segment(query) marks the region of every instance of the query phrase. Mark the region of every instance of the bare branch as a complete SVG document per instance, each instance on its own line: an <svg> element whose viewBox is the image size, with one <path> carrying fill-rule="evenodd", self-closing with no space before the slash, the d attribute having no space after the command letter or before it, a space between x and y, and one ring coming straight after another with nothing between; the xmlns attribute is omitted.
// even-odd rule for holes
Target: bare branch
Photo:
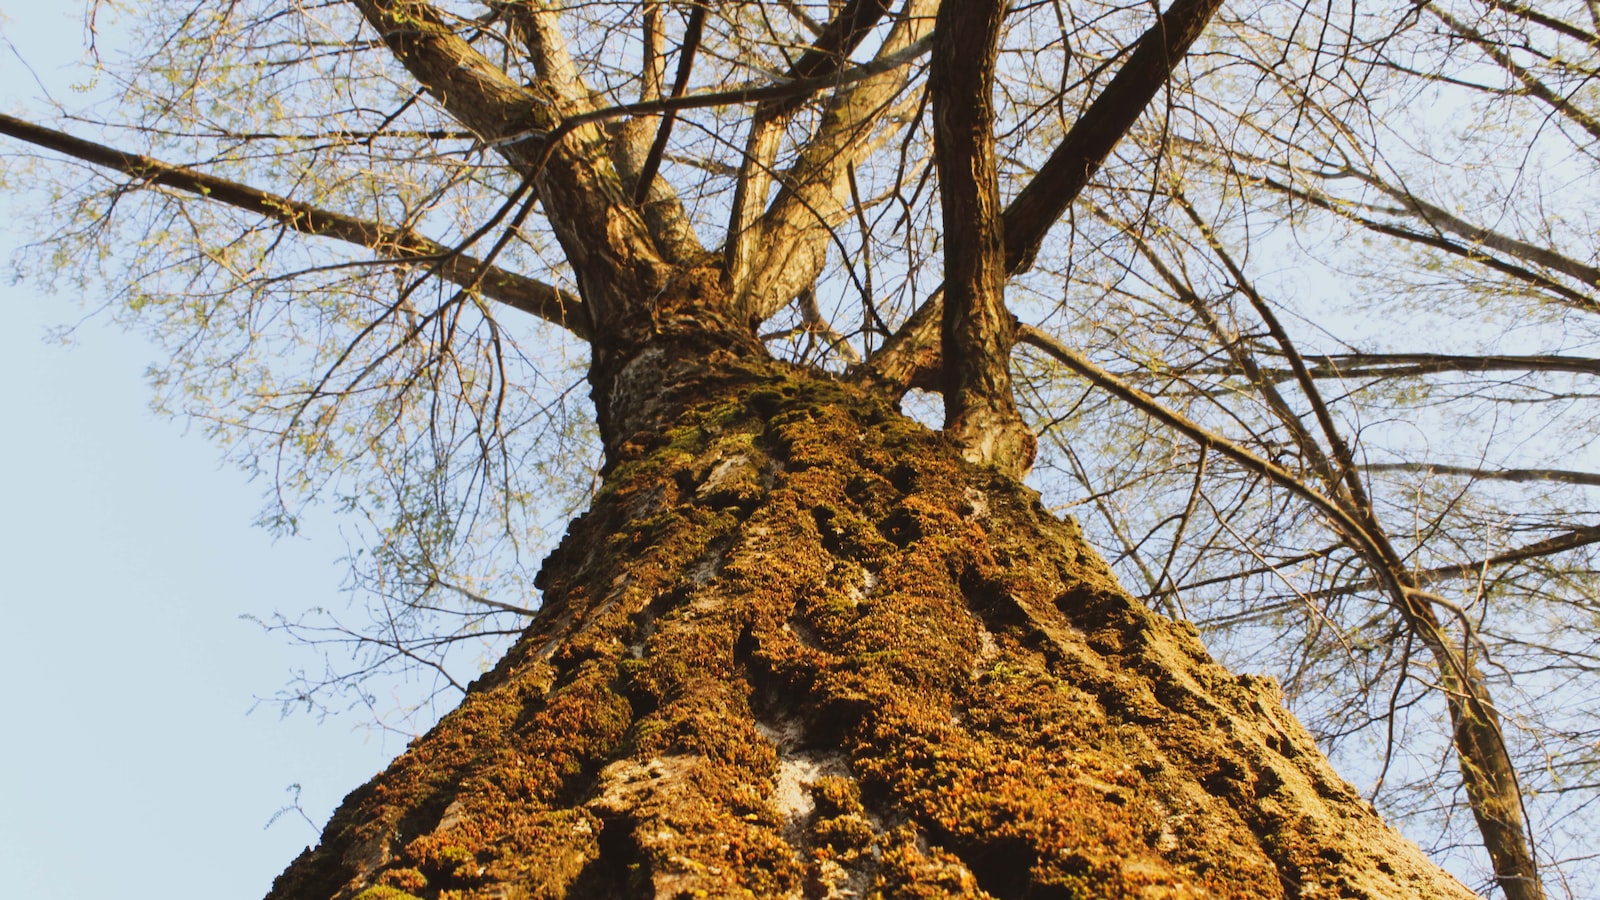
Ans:
<svg viewBox="0 0 1600 900"><path fill-rule="evenodd" d="M1543 82L1534 72L1519 64L1495 41L1441 9L1435 3L1429 2L1423 5L1430 13L1458 35L1473 44L1521 84L1528 94L1580 127L1594 138L1600 141L1600 120L1590 115L1572 102L1571 98L1562 95Z"/></svg>
<svg viewBox="0 0 1600 900"><path fill-rule="evenodd" d="M610 155L625 190L635 198L657 247L669 261L680 263L697 257L704 252L675 190L663 179L656 179L653 166L648 177L643 174L650 120L625 121L610 145ZM497 2L496 8L506 15L520 34L539 75L539 87L558 102L563 120L595 111L594 93L580 74L559 27L558 12L542 2ZM645 38L643 83L645 100L659 99L660 5L653 1L646 6L644 18Z"/></svg>
<svg viewBox="0 0 1600 900"><path fill-rule="evenodd" d="M678 67L669 97L676 99L684 93L691 73L694 59L702 37L708 7L698 3L692 8L679 54ZM643 205L649 196L652 187L675 120L675 110L669 109L661 118L653 141L638 173L634 196L634 202Z"/></svg>
<svg viewBox="0 0 1600 900"><path fill-rule="evenodd" d="M671 274L648 228L609 160L607 137L594 121L560 114L558 94L546 86L522 87L446 25L438 9L423 0L352 0L401 63L454 118L483 137L526 174L535 174L545 211L575 273L595 326L591 333L622 334L632 311L663 286ZM538 142L501 140L509 136L553 131L564 124L564 139L550 147Z"/></svg>
<svg viewBox="0 0 1600 900"><path fill-rule="evenodd" d="M1553 372L1600 376L1600 359L1561 355L1502 355L1498 354L1464 355L1417 353L1348 353L1329 355L1306 355L1310 376L1317 378L1373 378L1412 377L1441 373L1464 373L1479 374L1498 371L1521 372ZM1275 378L1274 370L1265 370Z"/></svg>
<svg viewBox="0 0 1600 900"><path fill-rule="evenodd" d="M1463 477L1473 480L1488 480L1527 483L1550 482L1589 486L1600 486L1600 473L1594 473L1561 469L1536 468L1490 469L1434 463L1367 463L1360 467L1366 472L1411 472L1429 475L1443 475Z"/></svg>
<svg viewBox="0 0 1600 900"><path fill-rule="evenodd" d="M752 113L745 149L736 183L724 252L730 282L736 286L745 283L760 248L762 229L760 219L775 173L774 168L784 126L800 105L800 96L770 100L760 103ZM830 22L819 30L817 40L791 67L785 80L819 78L841 70L850 53L888 11L890 5L882 0L848 0Z"/></svg>
<svg viewBox="0 0 1600 900"><path fill-rule="evenodd" d="M1153 98L1168 84L1169 77L1220 6L1222 0L1177 0L1136 43L1127 60L1101 93L1076 122L1030 182L1016 196L1005 211L1006 259L1011 274L1028 271L1049 229L1079 195L1111 151L1144 112Z"/></svg>
<svg viewBox="0 0 1600 900"><path fill-rule="evenodd" d="M1008 274L1015 275L1029 269L1048 231L1084 189L1110 151L1139 118L1220 5L1222 0L1178 0L1135 44L1129 57L1101 94L1087 108L1033 178L1008 205L1003 216ZM921 368L935 360L936 324L942 315L936 306L925 315L920 309L868 360L869 376L901 391L922 379ZM942 304L942 292L935 292L924 305Z"/></svg>
<svg viewBox="0 0 1600 900"><path fill-rule="evenodd" d="M1271 178L1259 178L1259 184L1339 215L1372 231L1420 245L1434 248L1505 274L1545 291L1569 306L1589 312L1600 311L1600 299L1573 289L1565 283L1536 271L1483 253L1479 246L1473 246L1478 238L1468 238L1469 243L1462 243L1445 237L1432 221L1424 223L1431 227L1425 231L1375 219L1361 214L1351 205L1334 199L1322 193L1305 190Z"/></svg>
<svg viewBox="0 0 1600 900"><path fill-rule="evenodd" d="M818 126L792 165L778 178L780 189L754 231L735 220L731 237L746 235L736 256L753 249L747 268L731 267L737 304L748 319L765 320L816 280L825 262L830 229L846 218L847 170L871 146L878 121L910 82L910 68L886 67L884 62L921 54L937 0L908 0L874 58L882 72L839 88L828 102ZM746 205L762 202L756 190L749 190ZM765 143L756 151L768 153Z"/></svg>
<svg viewBox="0 0 1600 900"><path fill-rule="evenodd" d="M1487 6L1503 11L1529 22L1540 25L1565 36L1585 43L1592 47L1600 46L1600 34L1594 33L1542 12L1516 0L1484 0Z"/></svg>
<svg viewBox="0 0 1600 900"><path fill-rule="evenodd" d="M132 154L0 113L0 133L128 175L138 183L163 186L255 213L305 235L334 238L370 249L397 263L436 264L440 276L458 285L481 291L486 297L568 329L579 337L587 337L588 315L580 299L551 285L490 265L409 230L347 216L184 167L175 166L138 154Z"/></svg>

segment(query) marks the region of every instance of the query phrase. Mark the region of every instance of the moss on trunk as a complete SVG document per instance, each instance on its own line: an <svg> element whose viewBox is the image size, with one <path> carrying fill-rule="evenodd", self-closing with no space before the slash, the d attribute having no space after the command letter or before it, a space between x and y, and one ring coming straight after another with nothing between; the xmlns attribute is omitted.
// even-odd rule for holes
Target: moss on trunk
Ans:
<svg viewBox="0 0 1600 900"><path fill-rule="evenodd" d="M864 393L771 362L729 363L669 428L621 442L593 509L574 523L541 575L545 606L524 637L448 717L339 809L321 841L278 878L272 898L813 897L1185 898L1472 897L1391 830L1329 766L1266 679L1234 676L1210 661L1191 628L1155 616L1129 598L1071 523L1054 518L1018 483L962 462L949 444Z"/></svg>

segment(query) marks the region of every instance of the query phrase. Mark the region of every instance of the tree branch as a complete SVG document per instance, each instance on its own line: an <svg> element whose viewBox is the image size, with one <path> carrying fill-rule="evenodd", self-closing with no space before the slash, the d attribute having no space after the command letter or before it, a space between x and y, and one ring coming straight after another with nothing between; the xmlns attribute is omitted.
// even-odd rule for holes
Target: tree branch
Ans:
<svg viewBox="0 0 1600 900"><path fill-rule="evenodd" d="M1454 355L1419 353L1400 353L1378 354L1352 353L1344 354L1304 356L1313 378L1410 377L1448 372L1481 373L1496 371L1539 372L1556 372L1600 376L1600 359L1559 355Z"/></svg>
<svg viewBox="0 0 1600 900"><path fill-rule="evenodd" d="M1103 91L1073 125L1054 152L1006 209L1007 265L1013 275L1029 269L1049 229L1078 196L1118 142L1145 111L1152 99L1168 83L1171 73L1221 5L1222 0L1177 0L1137 42L1130 56Z"/></svg>
<svg viewBox="0 0 1600 900"><path fill-rule="evenodd" d="M1415 570L1412 577L1417 587L1425 587L1455 579L1481 577L1488 569L1542 558L1600 543L1600 524L1576 528L1523 546L1468 562ZM1320 590L1308 592L1304 596L1314 599L1326 599L1380 588L1378 582L1373 579L1360 579Z"/></svg>
<svg viewBox="0 0 1600 900"><path fill-rule="evenodd" d="M676 111L669 109L661 118L655 136L639 171L633 197L635 203L643 205L649 196L676 117ZM678 65L670 95L671 99L680 97L685 91L693 66L693 61L702 37L707 11L706 4L696 4L691 11L679 55Z"/></svg>
<svg viewBox="0 0 1600 900"><path fill-rule="evenodd" d="M623 183L624 192L635 196L658 250L672 262L682 263L699 257L704 252L676 192L666 181L642 177L650 123L648 119L637 119L624 123L611 140L607 151ZM595 111L595 96L579 72L560 29L557 12L544 2L507 2L496 0L495 5L509 20L527 48L544 93L557 100L564 120ZM643 100L659 99L660 2L650 2L644 11Z"/></svg>
<svg viewBox="0 0 1600 900"><path fill-rule="evenodd" d="M1486 227L1474 225L1416 196L1409 191L1393 187L1366 173L1357 173L1356 177L1410 208L1419 219L1436 228L1455 234L1471 243L1480 245L1569 276L1590 288L1600 288L1600 268L1586 264L1548 248L1538 246L1498 232Z"/></svg>
<svg viewBox="0 0 1600 900"><path fill-rule="evenodd" d="M761 210L767 199L773 179L777 154L784 127L801 104L801 97L777 98L759 103L753 112L735 189L724 253L731 283L736 286L745 284L761 246ZM792 66L785 80L826 77L841 70L850 53L889 10L888 0L849 0L834 18L819 30L817 40Z"/></svg>
<svg viewBox="0 0 1600 900"><path fill-rule="evenodd" d="M1584 43L1591 48L1600 47L1600 35L1582 29L1565 21L1543 13L1515 0L1483 0L1487 6L1500 10L1529 22L1540 25L1553 31Z"/></svg>
<svg viewBox="0 0 1600 900"><path fill-rule="evenodd" d="M1500 469L1489 469L1433 463L1402 462L1398 463L1370 463L1360 466L1366 472L1408 472L1465 477L1474 480L1491 480L1523 483L1528 482L1551 482L1590 486L1600 486L1600 474L1573 470L1538 468Z"/></svg>
<svg viewBox="0 0 1600 900"><path fill-rule="evenodd" d="M908 0L874 58L880 72L838 89L827 104L817 127L793 164L779 176L780 191L754 226L735 220L730 241L743 234L743 243L734 253L730 276L734 278L736 301L745 317L764 321L815 281L824 266L832 228L847 217L846 171L872 144L876 125L911 78L911 71L886 62L920 54L937 0ZM747 187L745 210L765 199L759 191ZM770 152L765 145L756 149L761 155ZM752 173L760 159L752 161Z"/></svg>
<svg viewBox="0 0 1600 900"><path fill-rule="evenodd" d="M562 98L555 87L539 83L526 87L513 80L446 25L440 12L426 0L350 0L379 34L392 53L452 117L481 136L524 173L534 175L546 214L577 279L592 320L591 335L622 335L641 318L633 313L665 285L673 270L659 252L647 225L625 190L607 151L609 140L593 119L562 115ZM564 138L558 144L504 139L512 136L552 132L561 127Z"/></svg>
<svg viewBox="0 0 1600 900"><path fill-rule="evenodd" d="M1549 276L1486 254L1468 245L1446 238L1441 229L1426 232L1380 221L1358 214L1351 204L1327 196L1321 193L1302 189L1269 177L1251 179L1261 185L1334 213L1375 232L1441 250L1510 276L1554 295L1569 306L1589 312L1600 312L1600 300L1575 290Z"/></svg>
<svg viewBox="0 0 1600 900"><path fill-rule="evenodd" d="M566 328L580 338L588 337L588 314L580 299L553 286L491 265L413 232L341 214L235 182L140 155L122 151L0 113L0 133L130 176L142 183L171 188L257 214L304 235L333 238L365 247L397 263L435 263L439 275L455 284L481 291L485 297Z"/></svg>
<svg viewBox="0 0 1600 900"><path fill-rule="evenodd" d="M1425 2L1424 6L1432 15L1463 39L1475 45L1506 72L1518 80L1528 94L1580 127L1594 138L1600 141L1600 121L1574 105L1571 101L1548 86L1533 72L1520 65L1494 41L1441 9L1435 3Z"/></svg>
<svg viewBox="0 0 1600 900"><path fill-rule="evenodd" d="M1407 188L1392 185L1370 172L1347 166L1341 166L1331 171L1297 169L1293 172L1314 175L1325 181L1349 178L1367 185L1400 203L1408 213L1440 232L1448 232L1475 244L1568 276L1590 288L1600 286L1600 269L1547 247L1543 247L1465 220L1418 196ZM1354 209L1357 205L1331 196L1270 178L1263 178L1243 171L1229 161L1219 165L1219 169L1234 177L1247 179L1290 197L1303 200L1372 228L1384 224L1355 215ZM1275 161L1251 157L1232 151L1231 156L1282 170L1287 167ZM1403 234L1384 232L1407 239L1418 233L1407 231Z"/></svg>
<svg viewBox="0 0 1600 900"><path fill-rule="evenodd" d="M933 111L935 159L939 175L944 241L945 298L941 325L946 432L971 462L989 464L1019 479L1032 466L1035 442L1016 409L1009 366L1015 324L1003 301L1006 241L1003 231L994 142L993 78L1005 8L1005 0L964 0L942 3L936 20L929 88Z"/></svg>
<svg viewBox="0 0 1600 900"><path fill-rule="evenodd" d="M1007 271L1013 276L1029 269L1049 229L1073 203L1110 152L1143 113L1218 8L1222 0L1177 0L1138 40L1124 65L1083 113L1032 179L1007 207L1003 215ZM920 309L869 359L864 376L901 391L922 380L921 367L936 361L937 328L942 315L936 308L924 316ZM924 305L942 304L942 292L935 292Z"/></svg>

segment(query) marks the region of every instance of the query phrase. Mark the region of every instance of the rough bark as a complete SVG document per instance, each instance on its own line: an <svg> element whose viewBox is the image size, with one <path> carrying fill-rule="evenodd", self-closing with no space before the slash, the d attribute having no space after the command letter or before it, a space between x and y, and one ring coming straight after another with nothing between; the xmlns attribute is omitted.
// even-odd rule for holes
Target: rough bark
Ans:
<svg viewBox="0 0 1600 900"><path fill-rule="evenodd" d="M634 356L638 391L609 417L636 430L613 436L604 489L543 568L544 609L523 638L453 712L336 812L322 839L277 880L272 898L539 897L1470 897L1336 776L1267 679L1232 675L1210 661L1190 628L1151 614L1123 592L1071 522L1055 519L1016 481L962 461L949 442L898 415L877 396L772 362L738 339L696 346L693 328L669 329Z"/></svg>

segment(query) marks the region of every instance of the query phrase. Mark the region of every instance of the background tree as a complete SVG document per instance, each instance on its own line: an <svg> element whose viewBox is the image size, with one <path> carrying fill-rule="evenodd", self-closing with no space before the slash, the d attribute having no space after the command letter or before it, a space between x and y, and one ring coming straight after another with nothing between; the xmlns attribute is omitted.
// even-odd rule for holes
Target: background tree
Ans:
<svg viewBox="0 0 1600 900"><path fill-rule="evenodd" d="M1593 155L1594 9L1463 3L1346 12L1182 1L1165 12L1113 4L945 7L914 2L671 8L658 4L199 4L144 14L142 56L107 71L123 83L103 144L7 117L0 130L94 167L60 191L67 209L39 259L103 266L99 248L138 247L109 278L119 305L174 350L156 385L172 408L206 421L244 465L275 476L269 521L286 529L318 497L370 523L360 574L372 624L283 620L295 635L352 639L368 650L360 669L292 692L315 701L395 665L431 667L444 694L466 693L460 649L488 638L525 635L458 713L335 818L322 849L283 882L429 891L520 883L605 892L618 854L661 891L730 884L764 870L778 888L930 882L1012 895L1029 888L1194 883L1301 894L1323 876L1365 880L1388 836L1338 843L1327 827L1354 807L1290 736L1216 750L1169 783L1156 759L1197 739L1185 723L1273 718L1204 666L1185 676L1192 641L1125 606L1055 525L1008 501L1010 484L955 471L873 405L918 386L943 392L945 433L970 461L1018 475L1032 458L1048 503L1088 507L1089 533L1157 609L1198 622L1230 660L1279 673L1290 701L1335 754L1381 759L1371 795L1450 853L1479 844L1508 896L1541 896L1540 878L1582 896L1594 733L1586 696L1594 617L1582 425L1584 349L1595 284L1586 172ZM1072 775L1045 800L994 775L1020 757L1031 779L1065 765L1050 730L1083 702L1118 727L1077 736ZM594 503L545 570L539 613L530 570L570 513ZM873 402L766 363L769 353L871 388ZM796 425L801 412L817 433L882 449L833 460ZM766 568L807 598L785 620L754 571ZM950 641L913 660L903 637L932 626ZM891 618L845 627L838 606L867 602ZM1138 840L1083 836L1072 823L1117 823ZM726 847L694 844L695 826L743 836ZM1063 677L1097 697L1047 703ZM753 537L751 521L789 540L782 554ZM933 674L960 657L972 685ZM1127 721L1151 735L1137 746L1113 734ZM1262 850L1218 856L1224 834ZM1012 694L1044 710L1018 725ZM709 789L772 790L770 803ZM595 418L574 388L587 371ZM554 772L507 774L535 757ZM791 473L840 472L832 487ZM1052 616L1091 635L1074 644ZM582 746L549 745L575 726Z"/></svg>

